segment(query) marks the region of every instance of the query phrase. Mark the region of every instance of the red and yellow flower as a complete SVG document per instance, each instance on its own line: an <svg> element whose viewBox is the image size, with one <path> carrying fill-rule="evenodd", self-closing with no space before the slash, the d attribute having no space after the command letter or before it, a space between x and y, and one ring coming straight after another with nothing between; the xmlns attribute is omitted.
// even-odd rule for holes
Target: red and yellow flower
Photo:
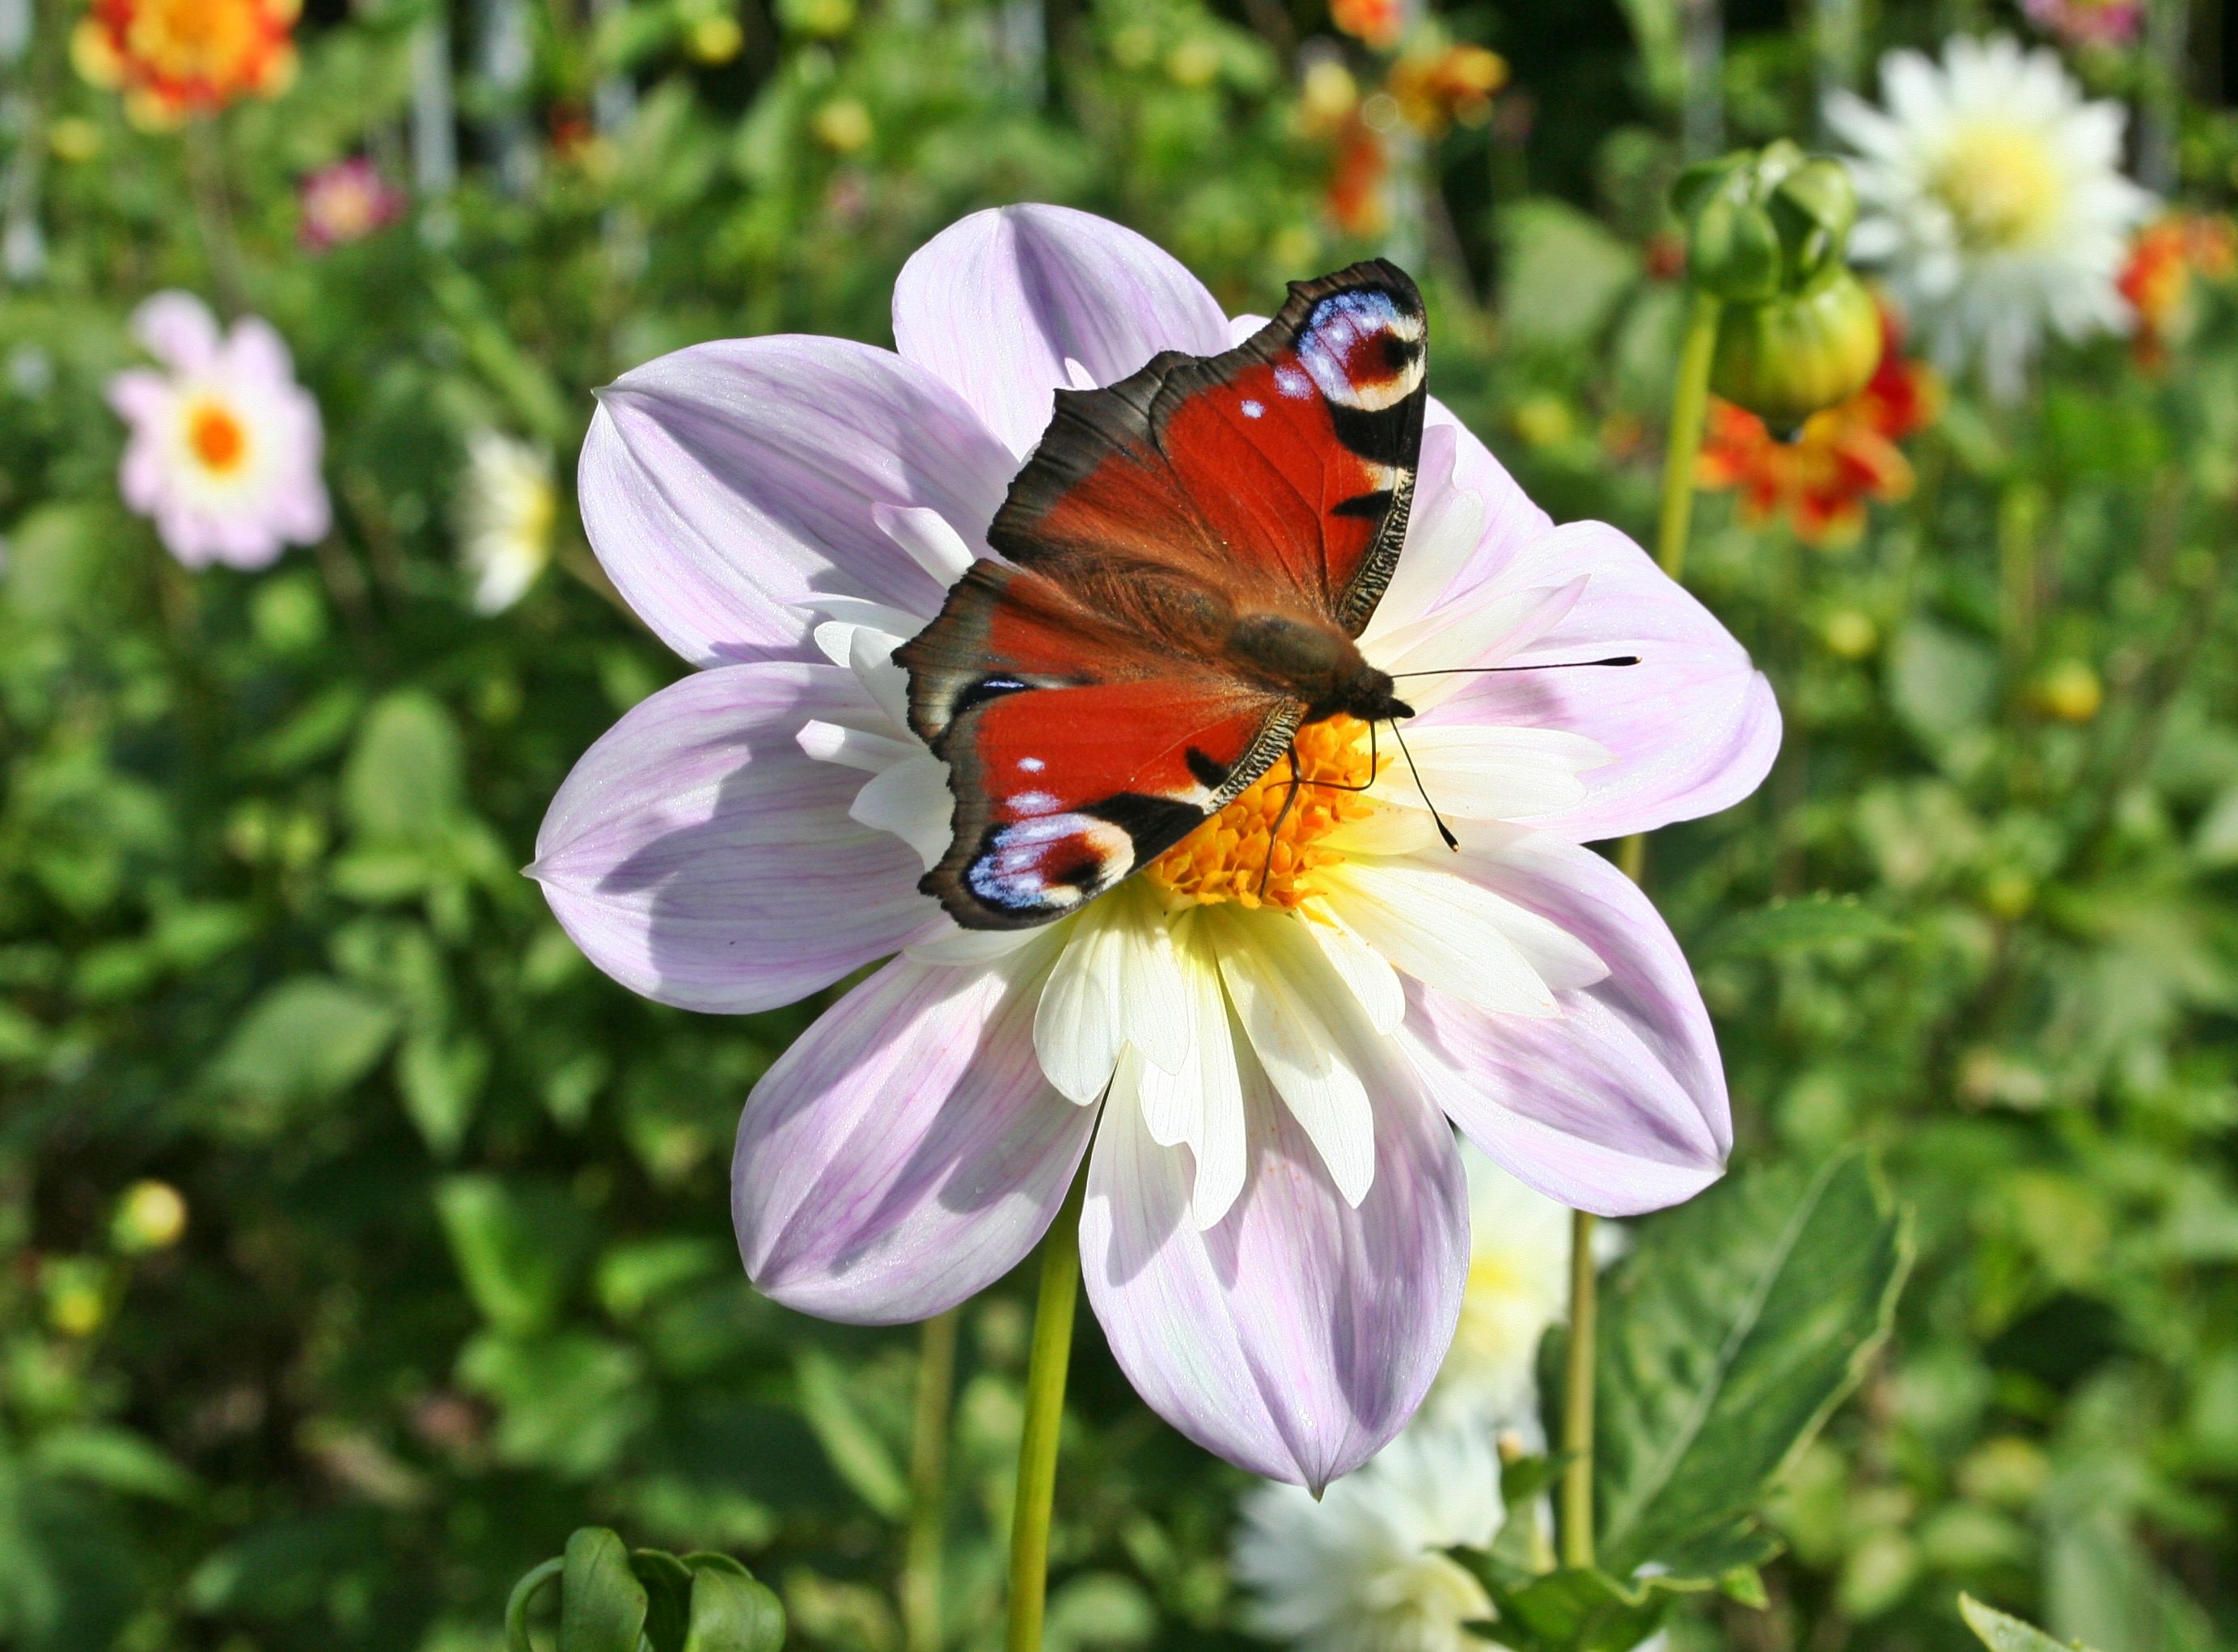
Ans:
<svg viewBox="0 0 2238 1652"><path fill-rule="evenodd" d="M2238 230L2228 218L2214 215L2176 213L2162 218L2140 231L2132 245L2129 261L2117 280L2117 288L2136 314L2136 327L2131 341L2138 363L2150 370L2165 364L2169 340L2179 328L2195 276L2226 281L2238 269Z"/></svg>
<svg viewBox="0 0 2238 1652"><path fill-rule="evenodd" d="M297 62L292 34L301 0L92 0L72 36L72 59L89 83L122 93L129 116L138 125L157 129L174 127L192 116L214 113L243 96L276 97L293 83Z"/></svg>
<svg viewBox="0 0 2238 1652"><path fill-rule="evenodd" d="M1721 400L1713 400L1697 478L1705 488L1738 492L1745 518L1754 523L1784 519L1800 539L1810 544L1849 543L1863 530L1867 500L1897 502L1909 496L1915 476L1899 443L1931 423L1940 412L1943 388L1932 369L1902 354L1901 336L1884 314L1883 356L1871 379L1857 395L1809 417L1791 442L1778 439L1758 416Z"/></svg>

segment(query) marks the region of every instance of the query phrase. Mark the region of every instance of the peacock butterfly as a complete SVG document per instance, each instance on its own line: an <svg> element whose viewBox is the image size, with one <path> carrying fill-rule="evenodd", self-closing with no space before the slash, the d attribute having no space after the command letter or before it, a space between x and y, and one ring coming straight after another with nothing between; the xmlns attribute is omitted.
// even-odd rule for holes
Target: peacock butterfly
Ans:
<svg viewBox="0 0 2238 1652"><path fill-rule="evenodd" d="M1035 927L1076 910L1173 845L1273 766L1301 727L1344 712L1373 724L1414 715L1355 645L1393 574L1404 540L1425 416L1426 314L1414 281L1381 259L1289 288L1289 299L1269 323L1235 348L1211 358L1166 352L1106 388L1056 391L1054 416L987 532L998 559L975 560L929 627L894 655L908 673L910 726L948 765L955 804L953 842L920 885L966 928Z"/></svg>

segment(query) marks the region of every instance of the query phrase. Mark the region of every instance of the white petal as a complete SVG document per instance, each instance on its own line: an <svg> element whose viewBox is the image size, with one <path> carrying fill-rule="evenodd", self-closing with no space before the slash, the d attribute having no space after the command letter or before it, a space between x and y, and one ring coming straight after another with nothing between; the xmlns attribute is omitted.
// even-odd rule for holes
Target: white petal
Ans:
<svg viewBox="0 0 2238 1652"><path fill-rule="evenodd" d="M1175 959L1188 995L1190 1045L1188 1057L1177 1073L1166 1073L1136 1057L1132 1063L1136 1093L1152 1139L1162 1146L1188 1145L1196 1159L1192 1211L1199 1229L1208 1229L1222 1219L1241 1190L1245 1178L1245 1120L1235 1037L1216 958L1203 942L1195 914L1185 914L1172 930Z"/></svg>
<svg viewBox="0 0 2238 1652"><path fill-rule="evenodd" d="M952 839L953 796L949 788L947 765L937 758L921 752L884 770L864 786L849 809L850 816L858 823L891 832L909 843L917 852L928 871L941 861Z"/></svg>
<svg viewBox="0 0 2238 1652"><path fill-rule="evenodd" d="M927 506L904 507L882 503L872 506L873 522L924 569L945 587L953 585L969 568L975 557L955 526L937 511Z"/></svg>
<svg viewBox="0 0 2238 1652"><path fill-rule="evenodd" d="M1405 990L1390 962L1343 923L1341 916L1333 912L1325 913L1328 922L1308 922L1307 927L1331 963L1358 999L1370 1025L1381 1034L1394 1031L1405 1016Z"/></svg>
<svg viewBox="0 0 2238 1652"><path fill-rule="evenodd" d="M1341 1048L1361 1017L1354 995L1299 920L1285 915L1206 914L1216 924L1221 970L1239 1020L1269 1079L1328 1166L1332 1180L1348 1205L1357 1207L1373 1183L1374 1169L1374 1112L1349 1053Z"/></svg>
<svg viewBox="0 0 2238 1652"><path fill-rule="evenodd" d="M1332 906L1361 937L1400 969L1475 1007L1493 1013L1545 1018L1559 1014L1552 990L1508 933L1512 922L1527 916L1505 900L1453 874L1407 864L1354 860L1324 871Z"/></svg>
<svg viewBox="0 0 2238 1652"><path fill-rule="evenodd" d="M812 758L880 774L896 764L926 755L920 743L814 718L802 725L795 738L801 750Z"/></svg>
<svg viewBox="0 0 2238 1652"><path fill-rule="evenodd" d="M1135 1042L1149 1062L1167 1072L1178 1071L1189 1058L1189 1001L1162 917L1150 897L1130 885L1116 891L1083 913L1042 996L1035 1023L1036 1047L1052 1085L1077 1103L1093 1102L1102 1094L1127 1044Z"/></svg>
<svg viewBox="0 0 2238 1652"><path fill-rule="evenodd" d="M1590 737L1550 728L1487 726L1458 723L1425 725L1407 732L1407 743L1429 801L1442 813L1458 817L1497 820L1525 819L1576 806L1587 796L1588 788L1579 774L1608 763L1611 754ZM1422 800L1411 777L1387 770L1381 796L1400 807L1418 807Z"/></svg>

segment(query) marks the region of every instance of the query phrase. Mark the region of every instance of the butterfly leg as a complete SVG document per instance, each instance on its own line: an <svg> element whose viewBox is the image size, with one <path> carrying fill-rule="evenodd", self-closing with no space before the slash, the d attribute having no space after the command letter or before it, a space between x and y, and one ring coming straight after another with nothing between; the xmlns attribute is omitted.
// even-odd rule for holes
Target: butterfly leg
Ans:
<svg viewBox="0 0 2238 1652"><path fill-rule="evenodd" d="M1304 783L1301 778L1301 763L1294 741L1288 753L1290 773L1283 803L1268 833L1268 847L1257 892L1262 899L1271 876L1273 861L1281 830L1295 803L1299 790Z"/></svg>
<svg viewBox="0 0 2238 1652"><path fill-rule="evenodd" d="M1371 749L1368 780L1358 784L1354 784L1317 780L1298 781L1297 783L1321 789L1357 793L1372 790L1375 783L1379 767L1376 743L1376 724L1370 722L1369 726ZM1296 773L1294 743L1292 749L1294 780Z"/></svg>

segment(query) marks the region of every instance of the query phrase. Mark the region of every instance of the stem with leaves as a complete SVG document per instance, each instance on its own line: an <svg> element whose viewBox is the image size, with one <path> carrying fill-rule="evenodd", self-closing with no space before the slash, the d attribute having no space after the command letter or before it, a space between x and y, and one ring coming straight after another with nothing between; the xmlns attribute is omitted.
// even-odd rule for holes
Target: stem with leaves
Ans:
<svg viewBox="0 0 2238 1652"><path fill-rule="evenodd" d="M1594 1215L1575 1211L1573 1219L1568 1340L1566 1344L1561 1447L1566 1457L1560 1490L1560 1558L1565 1566L1588 1567L1593 1563L1593 1388L1596 1332L1596 1278L1592 1252ZM1676 581L1683 576L1696 480L1695 473L1706 415L1710 380L1722 307L1716 296L1698 287L1692 294L1673 390L1657 539L1658 565ZM1637 833L1618 845L1617 863L1636 883L1644 877L1646 839Z"/></svg>
<svg viewBox="0 0 2238 1652"><path fill-rule="evenodd" d="M1045 1605L1049 1542L1059 1437L1080 1275L1078 1228L1085 1185L1083 1173L1074 1186L1043 1242L1012 1521L1007 1652L1040 1652Z"/></svg>

